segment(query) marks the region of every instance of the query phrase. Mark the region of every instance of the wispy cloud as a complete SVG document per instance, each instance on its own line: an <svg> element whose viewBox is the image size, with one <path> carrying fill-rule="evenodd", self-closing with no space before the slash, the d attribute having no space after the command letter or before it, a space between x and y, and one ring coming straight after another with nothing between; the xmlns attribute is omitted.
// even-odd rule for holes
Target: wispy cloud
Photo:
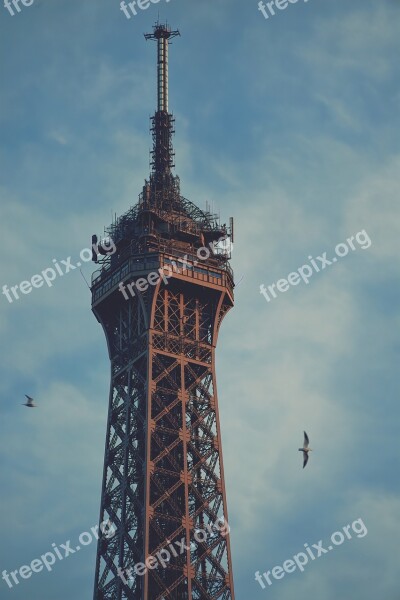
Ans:
<svg viewBox="0 0 400 600"><path fill-rule="evenodd" d="M398 407L399 205L398 97L399 8L394 2L308 3L307 10L285 11L267 28L255 5L234 0L187 5L181 0L164 6L169 22L180 27L182 36L171 49L171 105L176 117L176 161L184 195L203 207L206 199L220 209L223 222L233 214L236 233L233 267L246 277L236 291L236 304L223 323L217 353L218 386L237 597L265 597L254 581L254 570L281 563L305 542L313 542L360 516L370 530L362 545L348 545L269 590L269 596L289 600L311 594L327 600L343 597L394 597L398 491L394 474L399 456L397 437ZM1 283L16 284L51 265L52 258L75 257L111 219L111 212L122 213L135 202L149 168L148 118L155 108L155 48L146 45L141 33L150 29L156 13L145 13L133 23L121 18L118 3L84 1L80 4L46 3L6 22L2 13L0 31L10 51L2 65L2 131L0 192L3 206L0 234L4 253ZM15 568L55 542L95 524L98 512L108 397L108 357L103 333L90 311L90 294L79 272L74 270L50 289L41 288L12 306L1 296L0 323L5 350L0 371L2 461L5 523L2 565ZM373 241L368 253L360 252L268 305L259 293L259 283L271 283L364 227ZM57 595L58 600L91 593L95 547L53 574L12 590L16 600ZM304 428L309 432L314 452L304 472L298 450ZM33 414L19 404L25 392L37 397L39 408Z"/></svg>

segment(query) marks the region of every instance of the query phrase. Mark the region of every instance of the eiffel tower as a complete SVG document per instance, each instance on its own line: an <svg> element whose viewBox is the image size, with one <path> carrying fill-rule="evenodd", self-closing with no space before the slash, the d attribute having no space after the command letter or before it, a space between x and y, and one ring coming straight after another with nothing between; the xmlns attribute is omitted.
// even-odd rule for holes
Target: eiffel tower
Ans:
<svg viewBox="0 0 400 600"><path fill-rule="evenodd" d="M145 182L137 204L113 222L106 232L117 250L110 255L100 243L94 257L100 268L92 276L92 310L105 332L111 366L111 379L100 514L100 523L111 521L117 532L111 537L102 535L98 542L95 578L94 600L234 600L229 531L215 372L215 353L219 329L224 316L233 305L233 273L229 264L231 243L233 239L233 219L227 228L209 210L203 211L181 195L179 178L172 173L174 154L172 144L174 119L168 108L168 52L170 40L181 34L157 22L145 38L157 42L158 88L158 107L152 120L153 151L150 177Z"/></svg>

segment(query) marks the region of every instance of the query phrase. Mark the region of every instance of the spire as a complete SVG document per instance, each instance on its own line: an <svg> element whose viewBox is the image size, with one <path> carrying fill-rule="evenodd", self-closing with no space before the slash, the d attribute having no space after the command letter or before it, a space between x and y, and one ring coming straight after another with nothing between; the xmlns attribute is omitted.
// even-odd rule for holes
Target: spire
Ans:
<svg viewBox="0 0 400 600"><path fill-rule="evenodd" d="M172 31L167 24L163 25L158 22L153 26L153 33L144 35L146 39L157 40L157 91L158 101L157 110L152 118L152 130L153 139L152 162L152 177L158 185L168 187L171 182L171 170L174 165L173 159L174 155L172 141L174 118L169 112L168 103L168 56L169 40L181 34L178 30Z"/></svg>

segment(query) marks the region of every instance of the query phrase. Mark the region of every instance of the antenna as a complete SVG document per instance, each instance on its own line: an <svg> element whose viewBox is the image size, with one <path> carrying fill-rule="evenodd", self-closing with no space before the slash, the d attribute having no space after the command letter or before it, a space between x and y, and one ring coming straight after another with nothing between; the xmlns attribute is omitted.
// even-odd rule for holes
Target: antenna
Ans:
<svg viewBox="0 0 400 600"><path fill-rule="evenodd" d="M86 279L83 273L81 268L80 267L80 272L82 276L85 281L87 286L89 289L89 290L91 289L89 284Z"/></svg>
<svg viewBox="0 0 400 600"><path fill-rule="evenodd" d="M152 162L153 174L158 182L162 184L167 184L171 174L171 168L174 166L173 161L174 154L172 144L173 125L174 121L173 116L169 113L168 94L168 58L169 40L181 34L178 30L172 31L168 24L163 25L158 22L153 26L153 33L149 34L144 34L145 40L153 40L157 41L157 110L152 120L153 147L152 156Z"/></svg>
<svg viewBox="0 0 400 600"><path fill-rule="evenodd" d="M167 24L162 25L158 21L153 27L153 33L149 34L144 34L145 40L157 40L158 50L157 56L158 74L158 111L163 111L168 112L168 53L169 41L170 39L180 35L179 30L172 31Z"/></svg>

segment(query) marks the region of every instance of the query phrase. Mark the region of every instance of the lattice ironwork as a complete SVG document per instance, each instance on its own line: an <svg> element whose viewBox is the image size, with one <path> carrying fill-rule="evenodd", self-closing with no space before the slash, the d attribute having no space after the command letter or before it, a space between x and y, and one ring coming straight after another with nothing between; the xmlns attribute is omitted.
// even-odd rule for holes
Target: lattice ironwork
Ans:
<svg viewBox="0 0 400 600"><path fill-rule="evenodd" d="M112 374L100 521L110 520L118 531L111 540L101 539L99 543L94 600L180 600L233 599L229 541L228 529L215 379L214 356L219 324L232 303L228 292L220 289L205 290L202 286L176 278L164 285L161 281L155 289L126 300L117 292L96 306L95 311L104 328L109 348ZM169 561L141 574L134 573L136 566L169 551Z"/></svg>
<svg viewBox="0 0 400 600"><path fill-rule="evenodd" d="M95 580L94 600L234 600L228 517L227 511L215 371L215 352L220 324L233 303L233 278L227 259L213 250L212 243L228 233L225 226L219 227L210 213L205 213L180 195L179 178L170 173L173 153L171 144L172 120L168 112L167 63L168 39L175 34L168 27L157 24L149 38L158 40L159 107L152 125L158 129L154 134L153 172L145 185L137 205L117 220L108 230L116 246L116 253L105 258L92 282L92 309L105 331L111 365L111 380L100 515L100 522L111 521L117 532L111 537L101 536L98 543ZM160 276L156 283L141 289L138 282L166 266L171 270L168 280ZM209 256L199 266L196 251L207 243L210 248ZM184 259L188 267L171 269ZM126 289L136 290L127 296Z"/></svg>

